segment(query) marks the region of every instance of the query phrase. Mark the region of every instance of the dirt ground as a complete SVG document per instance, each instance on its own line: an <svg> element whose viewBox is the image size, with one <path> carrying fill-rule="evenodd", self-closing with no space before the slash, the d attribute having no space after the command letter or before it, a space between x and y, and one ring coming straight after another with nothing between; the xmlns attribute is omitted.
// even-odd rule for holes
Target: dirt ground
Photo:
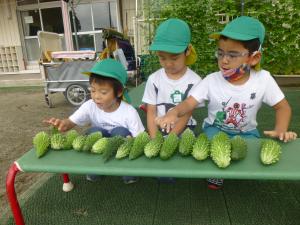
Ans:
<svg viewBox="0 0 300 225"><path fill-rule="evenodd" d="M49 109L44 100L44 91L42 87L26 87L24 88L0 88L0 128L0 188L0 212L4 212L7 207L9 206L6 195L5 182L7 171L12 163L32 147L32 137L38 132L44 130L48 130L48 127L42 123L42 119L54 116L55 117L62 118L66 117L76 109L67 103L62 93L50 94L54 107ZM32 173L18 173L15 181L15 185L17 196L19 197L32 185L38 181L38 179L44 174Z"/></svg>

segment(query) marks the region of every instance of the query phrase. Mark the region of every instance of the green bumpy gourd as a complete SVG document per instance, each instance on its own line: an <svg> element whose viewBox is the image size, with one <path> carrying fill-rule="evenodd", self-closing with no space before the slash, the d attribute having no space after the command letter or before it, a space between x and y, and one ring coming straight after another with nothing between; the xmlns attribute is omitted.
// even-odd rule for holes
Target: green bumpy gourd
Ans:
<svg viewBox="0 0 300 225"><path fill-rule="evenodd" d="M231 157L231 145L230 140L227 134L223 132L219 132L212 138L211 143L211 151L210 155L212 159L217 166L221 168L225 168L229 166L230 165Z"/></svg>
<svg viewBox="0 0 300 225"><path fill-rule="evenodd" d="M197 160L204 160L209 156L210 150L210 142L206 134L205 133L201 133L196 140L193 146L192 153L191 153L193 157Z"/></svg>
<svg viewBox="0 0 300 225"><path fill-rule="evenodd" d="M60 133L57 127L51 125L49 128L50 130L50 136L53 136L55 134Z"/></svg>
<svg viewBox="0 0 300 225"><path fill-rule="evenodd" d="M85 141L86 137L85 135L81 135L77 137L76 137L73 142L72 145L74 150L78 151L82 151Z"/></svg>
<svg viewBox="0 0 300 225"><path fill-rule="evenodd" d="M50 145L50 137L46 132L42 131L42 132L37 133L33 139L33 144L35 149L36 155L39 158L43 156L48 150Z"/></svg>
<svg viewBox="0 0 300 225"><path fill-rule="evenodd" d="M101 154L105 151L106 151L107 147L108 149L109 147L110 142L108 137L104 137L102 138L97 141L96 141L92 147L91 151L92 153Z"/></svg>
<svg viewBox="0 0 300 225"><path fill-rule="evenodd" d="M78 132L75 130L69 130L66 134L65 136L65 140L63 149L68 150L73 148L72 144L76 137L77 138L79 136Z"/></svg>
<svg viewBox="0 0 300 225"><path fill-rule="evenodd" d="M127 138L124 143L120 146L119 147L117 150L117 152L115 158L117 159L121 159L127 157L129 154L131 149L134 142L134 138L130 137L131 138Z"/></svg>
<svg viewBox="0 0 300 225"><path fill-rule="evenodd" d="M193 147L193 143L194 145L196 139L194 134L192 130L188 128L181 134L181 136L179 144L179 151L183 156L187 156L188 155L192 152Z"/></svg>
<svg viewBox="0 0 300 225"><path fill-rule="evenodd" d="M109 148L105 148L105 150L103 152L102 157L104 160L104 162L108 161L109 159L115 155L119 147L124 143L125 139L123 137L119 136L115 136L110 138L109 139Z"/></svg>
<svg viewBox="0 0 300 225"><path fill-rule="evenodd" d="M268 165L276 163L278 161L279 161L281 153L281 147L277 141L270 139L266 139L262 141L261 148L260 156L261 160L262 163Z"/></svg>
<svg viewBox="0 0 300 225"><path fill-rule="evenodd" d="M241 136L237 135L231 139L231 159L234 160L240 160L245 158L247 154L247 142Z"/></svg>
<svg viewBox="0 0 300 225"><path fill-rule="evenodd" d="M144 152L145 156L149 158L156 157L159 153L164 140L162 133L159 131L157 131L155 135L155 138L149 141L151 142L147 143L144 149Z"/></svg>
<svg viewBox="0 0 300 225"><path fill-rule="evenodd" d="M59 150L64 149L65 140L65 136L64 135L60 133L57 133L51 136L51 148L54 150Z"/></svg>
<svg viewBox="0 0 300 225"><path fill-rule="evenodd" d="M139 157L143 154L144 150L144 148L146 145L150 140L150 138L147 132L143 131L145 132L142 132L136 136L131 150L130 149L129 158L130 160L135 159Z"/></svg>
<svg viewBox="0 0 300 225"><path fill-rule="evenodd" d="M165 138L160 151L160 158L164 160L166 160L170 158L176 151L177 147L179 143L179 139L177 135L175 133L171 133Z"/></svg>
<svg viewBox="0 0 300 225"><path fill-rule="evenodd" d="M85 140L85 142L82 149L84 151L91 151L92 147L98 140L102 138L102 133L98 131L99 132L95 132L88 135L87 136Z"/></svg>

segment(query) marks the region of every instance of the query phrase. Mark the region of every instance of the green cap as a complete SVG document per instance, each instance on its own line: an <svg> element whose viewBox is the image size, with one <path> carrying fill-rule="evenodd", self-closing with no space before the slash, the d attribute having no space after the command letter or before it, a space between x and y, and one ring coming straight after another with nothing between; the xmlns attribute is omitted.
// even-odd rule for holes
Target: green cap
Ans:
<svg viewBox="0 0 300 225"><path fill-rule="evenodd" d="M222 35L223 36L230 38L234 40L245 41L251 40L257 38L259 39L261 45L262 45L264 40L265 34L265 29L263 24L258 20L251 17L243 16L242 16L233 20L225 26L225 27L222 31L218 33L214 33L210 35L210 38L217 39Z"/></svg>
<svg viewBox="0 0 300 225"><path fill-rule="evenodd" d="M129 104L131 101L126 88L127 78L128 80L127 72L121 63L116 60L109 58L96 63L91 69L92 70L84 72L82 73L88 75L95 74L101 76L113 78L117 80L121 83L124 88L123 93L123 100L127 101Z"/></svg>
<svg viewBox="0 0 300 225"><path fill-rule="evenodd" d="M182 20L174 18L172 18L165 21L158 26L153 42L150 47L150 50L155 51L162 51L176 54L184 52L190 43L191 39L191 32L189 27L187 23Z"/></svg>
<svg viewBox="0 0 300 225"><path fill-rule="evenodd" d="M91 71L82 72L87 75L91 75L92 73L100 76L109 77L113 78L117 80L125 87L127 82L127 73L125 69L121 63L113 59L107 58L109 59L100 60L102 61L96 63L90 70Z"/></svg>

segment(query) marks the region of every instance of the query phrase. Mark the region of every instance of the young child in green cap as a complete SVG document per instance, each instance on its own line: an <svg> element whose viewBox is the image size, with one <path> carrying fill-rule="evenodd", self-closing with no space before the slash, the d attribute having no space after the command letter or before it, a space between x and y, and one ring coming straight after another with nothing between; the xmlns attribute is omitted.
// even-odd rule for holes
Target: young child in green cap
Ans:
<svg viewBox="0 0 300 225"><path fill-rule="evenodd" d="M257 113L263 103L264 103L274 108L276 115L274 130L269 131L263 131L265 135L285 142L296 139L297 134L288 130L291 114L291 109L284 95L277 84L268 71L260 69L260 63L262 55L262 46L265 35L265 29L262 23L256 19L245 16L241 16L228 23L222 31L211 35L211 38L218 39L218 47L215 53L220 71L208 75L203 80L195 89L191 91L190 96L183 102L175 107L172 111L168 112L166 116L156 119L157 124L168 131L174 127L180 117L190 113L198 104L208 100L208 116L204 121L203 126L203 130L210 138L220 131L226 132L231 137L238 135L249 138L259 138L260 135L257 129L257 123L256 119ZM223 179L208 179L209 184L209 188L216 189L222 187Z"/></svg>
<svg viewBox="0 0 300 225"><path fill-rule="evenodd" d="M90 124L91 128L85 133L89 134L94 132L101 131L103 136L107 137L120 135L126 137L130 136L134 137L138 135L139 133L144 131L144 127L138 114L135 108L123 100L123 98L128 101L128 96L126 91L127 73L123 66L117 61L113 59L105 59L95 64L90 71L85 73L85 74L89 75L89 79L91 91L91 99L86 102L68 118L64 119L51 118L43 121L58 128L59 131L64 132L69 130L77 126L82 126ZM136 177L123 177L124 183L132 183L136 181ZM98 177L94 175L87 175L87 179L93 181Z"/></svg>
<svg viewBox="0 0 300 225"><path fill-rule="evenodd" d="M197 85L201 80L200 76L198 75L187 66L196 62L196 53L191 43L191 34L189 26L183 21L179 19L168 19L158 26L153 42L150 47L151 52L155 50L162 68L150 75L147 81L142 101L147 104L147 125L149 133L152 138L154 137L158 128L155 122L155 117L165 115L168 111L184 100L188 95L193 87ZM172 131L179 135L188 126L194 127L196 125L196 121L191 117L191 113L189 113L181 118Z"/></svg>
<svg viewBox="0 0 300 225"><path fill-rule="evenodd" d="M196 86L201 80L200 76L190 69L188 66L192 64L196 61L196 54L191 42L191 32L187 23L182 20L174 18L171 18L160 24L156 31L154 39L150 47L151 52L155 50L162 68L150 75L147 81L143 97L142 102L146 104L147 110L147 126L149 134L153 139L158 129L159 129L155 123L155 117L164 115L187 97L194 86ZM192 111L180 118L172 131L178 135L179 135L188 127L193 129L196 125L196 121L192 117ZM161 178L160 181L166 181Z"/></svg>

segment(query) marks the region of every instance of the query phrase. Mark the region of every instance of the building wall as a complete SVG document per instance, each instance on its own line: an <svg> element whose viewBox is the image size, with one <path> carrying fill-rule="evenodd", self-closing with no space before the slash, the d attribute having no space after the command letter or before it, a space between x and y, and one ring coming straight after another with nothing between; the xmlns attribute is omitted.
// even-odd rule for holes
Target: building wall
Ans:
<svg viewBox="0 0 300 225"><path fill-rule="evenodd" d="M20 36L18 28L17 18L16 11L16 1L14 0L0 0L0 46L21 46Z"/></svg>

